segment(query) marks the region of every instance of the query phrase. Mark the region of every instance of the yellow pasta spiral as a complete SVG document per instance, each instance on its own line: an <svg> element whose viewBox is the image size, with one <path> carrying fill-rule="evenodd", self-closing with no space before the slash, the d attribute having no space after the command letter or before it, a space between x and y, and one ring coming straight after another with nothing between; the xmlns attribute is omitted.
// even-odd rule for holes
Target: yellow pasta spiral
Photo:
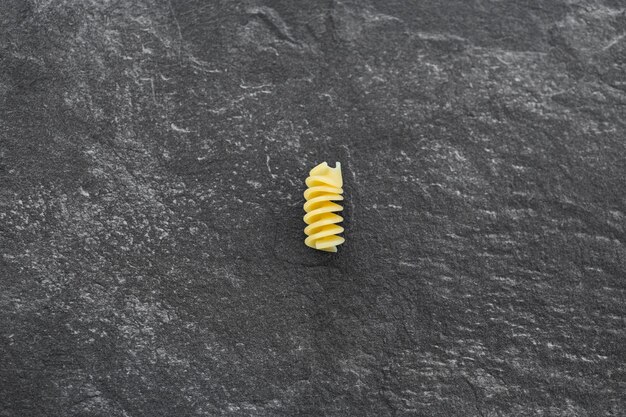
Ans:
<svg viewBox="0 0 626 417"><path fill-rule="evenodd" d="M304 207L305 212L304 221L308 226L304 230L306 235L305 244L312 248L329 252L337 252L337 246L343 243L345 239L337 235L343 232L344 228L336 224L344 220L336 213L343 210L342 206L333 202L343 200L341 165L337 162L335 168L329 167L327 163L323 162L312 169L306 181L307 189L304 193L305 202Z"/></svg>

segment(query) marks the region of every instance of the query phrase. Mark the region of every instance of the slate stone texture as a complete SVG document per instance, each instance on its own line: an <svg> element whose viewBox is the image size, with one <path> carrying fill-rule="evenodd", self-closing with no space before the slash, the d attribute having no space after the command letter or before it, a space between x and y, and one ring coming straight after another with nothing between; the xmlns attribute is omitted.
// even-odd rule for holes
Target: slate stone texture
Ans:
<svg viewBox="0 0 626 417"><path fill-rule="evenodd" d="M621 0L345 0L1 0L0 11L0 417L76 416L85 417L195 416L626 416L626 4ZM304 247L302 195L308 170L320 161L343 162L346 196L346 242L335 255Z"/></svg>

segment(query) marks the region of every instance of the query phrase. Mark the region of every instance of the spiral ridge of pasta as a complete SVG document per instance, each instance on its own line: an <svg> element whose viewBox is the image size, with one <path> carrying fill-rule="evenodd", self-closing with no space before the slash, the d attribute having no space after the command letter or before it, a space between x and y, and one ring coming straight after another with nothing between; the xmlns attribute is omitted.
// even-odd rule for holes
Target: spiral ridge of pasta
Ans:
<svg viewBox="0 0 626 417"><path fill-rule="evenodd" d="M319 250L330 252L337 252L337 246L343 243L345 239L338 235L345 229L337 224L343 221L342 217L336 213L342 211L343 207L334 201L343 201L343 183L340 163L337 162L335 168L329 167L327 163L323 162L312 169L305 181L308 188L304 193L305 202L304 207L305 212L304 221L307 225L303 232L307 235L304 243L310 247Z"/></svg>

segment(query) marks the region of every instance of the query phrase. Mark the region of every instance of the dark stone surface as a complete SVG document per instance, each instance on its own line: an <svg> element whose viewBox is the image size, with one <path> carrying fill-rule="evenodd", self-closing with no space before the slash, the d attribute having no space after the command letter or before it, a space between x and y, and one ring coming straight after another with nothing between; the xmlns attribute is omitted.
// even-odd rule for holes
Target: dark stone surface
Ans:
<svg viewBox="0 0 626 417"><path fill-rule="evenodd" d="M0 10L0 416L626 416L626 16L622 0L602 0L296 1L2 0ZM325 160L343 163L347 197L346 243L335 256L304 247L302 183L312 165Z"/></svg>

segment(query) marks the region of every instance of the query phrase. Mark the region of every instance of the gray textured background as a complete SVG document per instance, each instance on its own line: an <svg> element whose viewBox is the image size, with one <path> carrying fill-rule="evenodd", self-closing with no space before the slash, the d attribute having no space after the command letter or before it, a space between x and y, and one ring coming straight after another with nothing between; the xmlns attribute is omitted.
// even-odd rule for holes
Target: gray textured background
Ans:
<svg viewBox="0 0 626 417"><path fill-rule="evenodd" d="M0 8L0 416L622 416L626 415L626 6L622 0L293 1L3 0ZM303 246L302 193L308 169L323 160L343 162L346 187L346 244L333 256Z"/></svg>

